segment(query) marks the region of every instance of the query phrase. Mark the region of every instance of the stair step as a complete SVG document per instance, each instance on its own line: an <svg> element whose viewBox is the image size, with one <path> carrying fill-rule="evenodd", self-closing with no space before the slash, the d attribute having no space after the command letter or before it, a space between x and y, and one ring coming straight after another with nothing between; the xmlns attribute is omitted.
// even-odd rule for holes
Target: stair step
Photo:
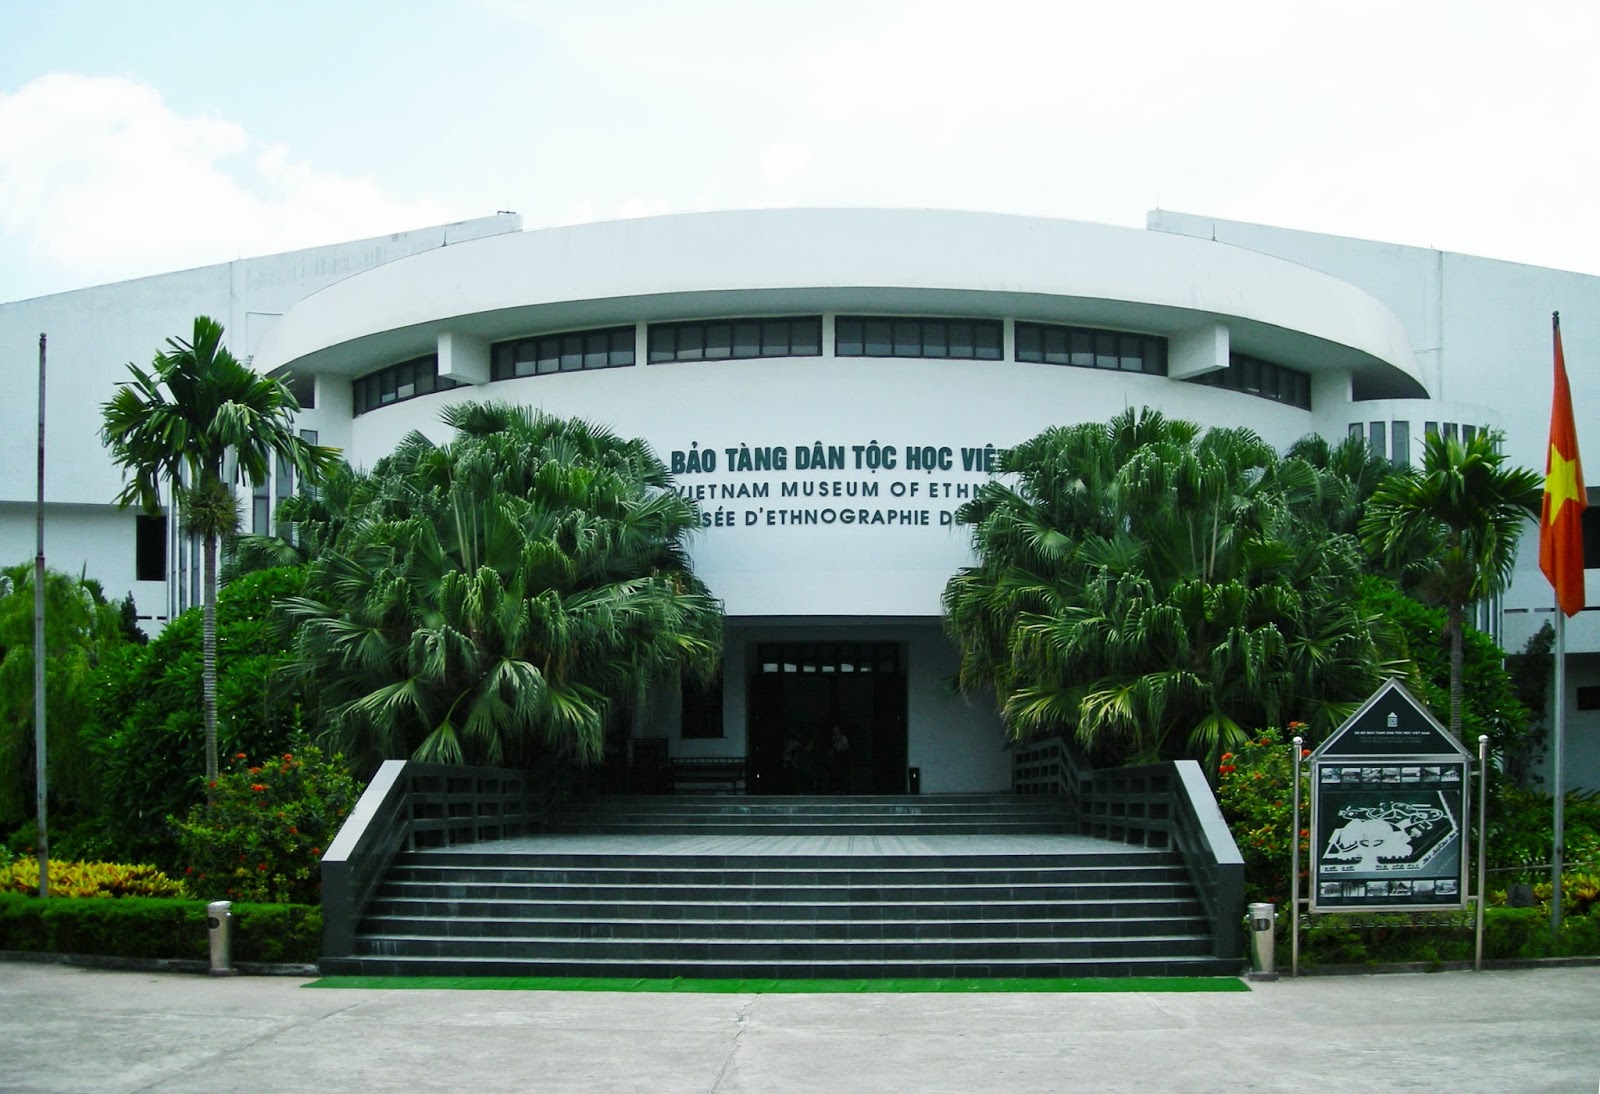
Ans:
<svg viewBox="0 0 1600 1094"><path fill-rule="evenodd" d="M465 940L517 939L534 944L539 940L554 939L693 943L735 937L740 941L884 941L1025 939L1084 940L1099 938L1142 938L1203 935L1208 926L1200 915L1016 921L1003 918L946 919L937 917L899 920L808 918L727 919L723 918L614 918L609 913L589 918L455 916L443 921L425 916L371 915L363 924L365 937L440 937Z"/></svg>
<svg viewBox="0 0 1600 1094"><path fill-rule="evenodd" d="M850 979L1055 978L1062 977L1115 978L1150 976L1237 977L1239 961L1204 957L1166 957L1127 955L1119 957L1045 960L991 959L972 961L868 960L738 963L703 960L648 962L620 959L590 958L580 962L488 957L418 958L380 957L324 958L320 966L325 975L424 976L517 976L716 979Z"/></svg>
<svg viewBox="0 0 1600 1094"><path fill-rule="evenodd" d="M375 956L491 957L573 960L589 959L670 961L683 959L731 962L904 960L917 961L1016 959L1051 960L1114 957L1127 953L1166 957L1203 956L1210 952L1211 940L1202 933L1178 933L1137 937L1064 938L1042 937L1008 937L854 940L793 940L747 941L714 936L669 939L540 937L493 938L489 937L458 938L433 935L364 934L357 939L358 953Z"/></svg>
<svg viewBox="0 0 1600 1094"><path fill-rule="evenodd" d="M920 977L1218 975L1237 973L1236 962L1217 962L1209 923L1178 853L1087 840L1056 799L992 795L826 798L675 795L581 799L567 804L539 836L491 845L414 850L397 856L357 931L355 956L324 961L326 972L647 977Z"/></svg>
<svg viewBox="0 0 1600 1094"><path fill-rule="evenodd" d="M847 918L851 922L917 922L928 916L951 922L971 920L1062 920L1115 919L1160 916L1189 919L1203 914L1199 902L1189 896L1061 903L1056 901L963 902L955 900L903 903L852 900L847 902L785 901L729 904L708 900L692 902L661 902L642 899L609 902L602 907L584 898L561 902L506 902L383 896L370 905L367 923L390 917L425 917L443 921L464 918L493 918L562 919L578 921L641 919L663 921L696 920L747 923L764 920L797 921Z"/></svg>

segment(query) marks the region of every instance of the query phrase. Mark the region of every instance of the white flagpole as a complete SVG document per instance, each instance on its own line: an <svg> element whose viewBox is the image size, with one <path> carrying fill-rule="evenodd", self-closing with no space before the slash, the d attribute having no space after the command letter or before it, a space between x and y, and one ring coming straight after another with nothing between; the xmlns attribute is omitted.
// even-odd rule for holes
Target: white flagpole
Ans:
<svg viewBox="0 0 1600 1094"><path fill-rule="evenodd" d="M1566 704L1565 681L1565 615L1558 602L1555 614L1553 722L1553 821L1551 922L1553 937L1559 936L1561 925L1561 886L1564 852L1564 731Z"/></svg>

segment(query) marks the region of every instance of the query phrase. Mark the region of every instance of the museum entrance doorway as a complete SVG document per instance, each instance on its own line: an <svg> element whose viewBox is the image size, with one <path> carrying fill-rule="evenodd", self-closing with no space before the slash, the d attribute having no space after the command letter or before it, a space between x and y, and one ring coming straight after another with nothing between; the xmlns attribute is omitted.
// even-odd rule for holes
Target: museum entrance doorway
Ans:
<svg viewBox="0 0 1600 1094"><path fill-rule="evenodd" d="M902 646L896 643L828 642L758 643L749 682L747 722L750 750L751 794L899 794L907 792L907 689ZM848 747L835 747L840 736Z"/></svg>

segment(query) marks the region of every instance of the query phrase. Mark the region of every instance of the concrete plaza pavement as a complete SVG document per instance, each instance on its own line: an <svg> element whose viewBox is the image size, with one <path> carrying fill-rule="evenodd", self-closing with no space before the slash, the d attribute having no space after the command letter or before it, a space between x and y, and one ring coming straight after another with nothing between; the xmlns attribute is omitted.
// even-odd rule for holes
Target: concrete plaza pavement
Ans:
<svg viewBox="0 0 1600 1094"><path fill-rule="evenodd" d="M306 979L117 971L0 961L0 1089L11 1091L830 1091L1451 1091L1596 1091L1600 1084L1600 967L1286 979L1239 993L732 995L457 990L305 989Z"/></svg>

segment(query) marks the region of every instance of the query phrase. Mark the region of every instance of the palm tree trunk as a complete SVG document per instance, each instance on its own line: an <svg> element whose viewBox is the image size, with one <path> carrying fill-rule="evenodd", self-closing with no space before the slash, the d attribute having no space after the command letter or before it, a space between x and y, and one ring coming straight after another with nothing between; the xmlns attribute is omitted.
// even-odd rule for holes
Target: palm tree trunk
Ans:
<svg viewBox="0 0 1600 1094"><path fill-rule="evenodd" d="M207 794L208 801L214 797L214 785L218 775L217 711L216 694L216 617L218 536L208 532L203 538L203 672L202 676Z"/></svg>
<svg viewBox="0 0 1600 1094"><path fill-rule="evenodd" d="M1448 608L1448 624L1450 632L1450 732L1459 741L1462 737L1462 706L1464 686L1464 646L1463 631L1464 606L1453 602Z"/></svg>

